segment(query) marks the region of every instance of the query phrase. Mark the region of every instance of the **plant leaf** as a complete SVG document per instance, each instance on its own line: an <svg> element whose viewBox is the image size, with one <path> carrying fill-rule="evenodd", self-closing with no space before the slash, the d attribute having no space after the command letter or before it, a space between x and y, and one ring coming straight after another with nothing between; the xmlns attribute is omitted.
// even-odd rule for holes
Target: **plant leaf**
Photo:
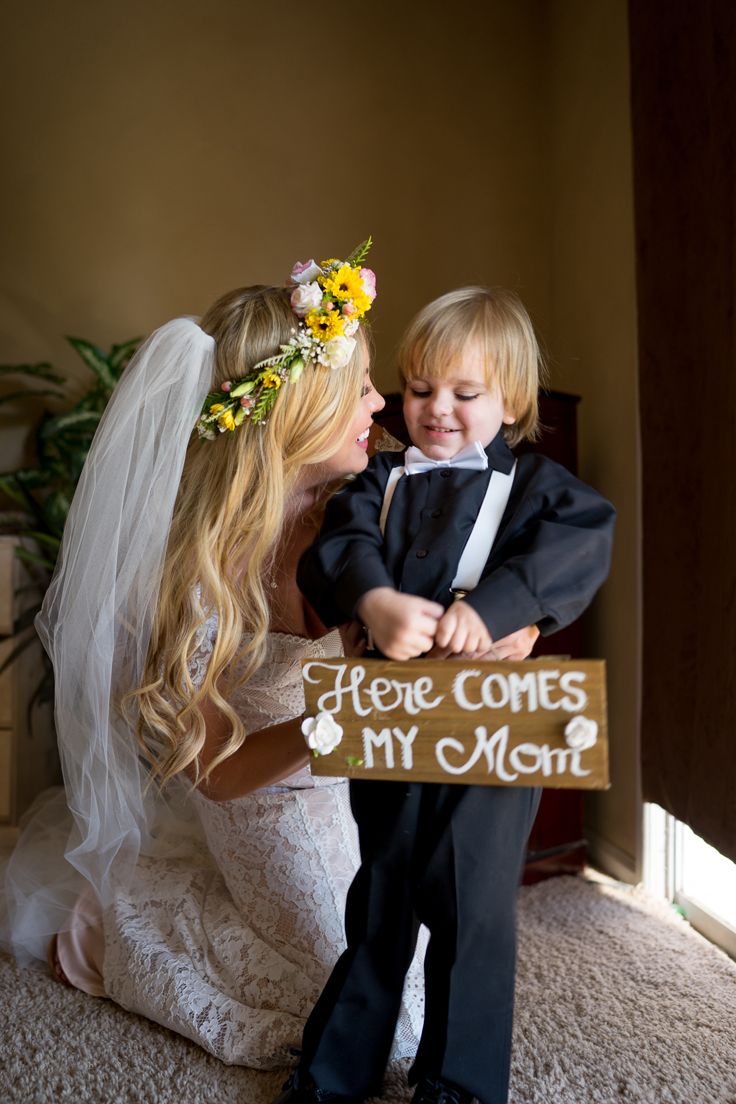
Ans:
<svg viewBox="0 0 736 1104"><path fill-rule="evenodd" d="M138 337L119 344L114 344L107 359L110 367L117 377L122 369L135 352L143 339Z"/></svg>
<svg viewBox="0 0 736 1104"><path fill-rule="evenodd" d="M66 339L72 346L86 364L95 374L105 389L110 393L114 387L116 380L104 352L90 342L83 339L72 337L67 335Z"/></svg>
<svg viewBox="0 0 736 1104"><path fill-rule="evenodd" d="M65 377L54 371L49 363L45 362L40 362L35 364L0 365L0 376L7 375L21 375L37 377L53 383L61 384L65 382Z"/></svg>
<svg viewBox="0 0 736 1104"><path fill-rule="evenodd" d="M31 645L37 642L38 638L35 634L29 634L13 648L0 665L0 676L15 660L15 659ZM4 634L0 638L0 642L12 638L8 635Z"/></svg>
<svg viewBox="0 0 736 1104"><path fill-rule="evenodd" d="M49 570L53 571L55 566L55 562L49 560L42 556L32 552L19 545L15 550L16 556L23 561L37 565Z"/></svg>
<svg viewBox="0 0 736 1104"><path fill-rule="evenodd" d="M35 530L24 530L24 536L46 545L57 551L60 546L60 540L57 536Z"/></svg>
<svg viewBox="0 0 736 1104"><path fill-rule="evenodd" d="M95 430L102 414L98 412L81 410L83 411L73 411L49 418L42 423L39 432L41 438L46 439L50 437L54 437L64 431L70 431Z"/></svg>
<svg viewBox="0 0 736 1104"><path fill-rule="evenodd" d="M63 392L55 389L44 388L42 389L32 389L28 389L7 393L0 395L0 404L7 404L19 400L24 400L28 398L44 396L63 397Z"/></svg>
<svg viewBox="0 0 736 1104"><path fill-rule="evenodd" d="M55 490L44 501L42 508L45 522L52 534L62 534L70 506L70 499L61 490Z"/></svg>
<svg viewBox="0 0 736 1104"><path fill-rule="evenodd" d="M49 487L51 481L48 477L47 473L37 468L29 468L25 469L18 469L16 472L0 474L0 481L8 478L12 478L22 485L24 490Z"/></svg>
<svg viewBox="0 0 736 1104"><path fill-rule="evenodd" d="M345 263L354 266L359 265L365 258L373 245L372 236L370 236L353 250L347 259Z"/></svg>

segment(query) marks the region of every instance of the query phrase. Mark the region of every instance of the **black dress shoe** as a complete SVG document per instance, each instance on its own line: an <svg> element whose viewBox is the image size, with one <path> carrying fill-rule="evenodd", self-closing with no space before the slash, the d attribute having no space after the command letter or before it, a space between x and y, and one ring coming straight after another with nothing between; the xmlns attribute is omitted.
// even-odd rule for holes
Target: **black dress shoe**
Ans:
<svg viewBox="0 0 736 1104"><path fill-rule="evenodd" d="M434 1080L427 1078L422 1078L418 1084L412 1099L412 1104L473 1104L475 1097L467 1091L440 1079Z"/></svg>
<svg viewBox="0 0 736 1104"><path fill-rule="evenodd" d="M361 1100L357 1098L334 1093L328 1090L318 1088L310 1077L298 1070L293 1073L284 1085L280 1095L273 1104L364 1104Z"/></svg>

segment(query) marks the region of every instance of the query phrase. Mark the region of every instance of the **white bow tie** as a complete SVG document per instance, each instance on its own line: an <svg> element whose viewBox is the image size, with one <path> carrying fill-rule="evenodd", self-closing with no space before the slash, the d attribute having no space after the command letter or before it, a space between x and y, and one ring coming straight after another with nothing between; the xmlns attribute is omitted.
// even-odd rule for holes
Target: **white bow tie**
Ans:
<svg viewBox="0 0 736 1104"><path fill-rule="evenodd" d="M446 460L435 460L428 457L416 446L412 446L407 449L405 455L404 468L406 475L420 474L439 468L452 468L469 469L481 471L487 469L488 461L485 451L479 442L475 441L450 459Z"/></svg>

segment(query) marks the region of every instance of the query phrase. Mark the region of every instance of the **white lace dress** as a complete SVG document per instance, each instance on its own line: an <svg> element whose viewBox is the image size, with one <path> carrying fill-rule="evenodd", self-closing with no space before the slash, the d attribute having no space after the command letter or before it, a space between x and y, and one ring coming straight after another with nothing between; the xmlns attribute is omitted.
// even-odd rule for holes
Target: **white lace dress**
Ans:
<svg viewBox="0 0 736 1104"><path fill-rule="evenodd" d="M345 897L358 862L357 835L349 807L347 784L344 780L312 777L307 767L276 784L241 799L216 804L197 793L192 796L192 812L203 828L203 843L188 859L143 860L133 889L121 895L104 917L104 989L121 1006L149 1017L190 1038L226 1062L262 1068L284 1067L291 1060L290 1049L299 1046L304 1022L344 944L343 915ZM318 641L272 633L269 660L251 681L234 695L233 703L248 730L256 730L293 717L303 711L300 659L341 654L340 634L334 632ZM423 987L420 964L416 959L408 976L393 1057L407 1056L415 1051L423 1013ZM203 677L217 626L208 621L193 671L195 679Z"/></svg>

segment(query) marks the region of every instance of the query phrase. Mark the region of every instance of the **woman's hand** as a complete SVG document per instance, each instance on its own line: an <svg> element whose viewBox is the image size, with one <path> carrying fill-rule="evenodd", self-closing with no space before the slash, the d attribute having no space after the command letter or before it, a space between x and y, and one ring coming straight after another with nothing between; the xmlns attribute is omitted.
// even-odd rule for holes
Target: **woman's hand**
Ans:
<svg viewBox="0 0 736 1104"><path fill-rule="evenodd" d="M364 654L366 647L366 640L364 626L358 621L354 620L346 623L339 628L345 656L351 658L358 658Z"/></svg>
<svg viewBox="0 0 736 1104"><path fill-rule="evenodd" d="M528 658L540 634L537 625L529 625L495 642L490 650L495 654L483 658L502 660L511 660L520 661Z"/></svg>

